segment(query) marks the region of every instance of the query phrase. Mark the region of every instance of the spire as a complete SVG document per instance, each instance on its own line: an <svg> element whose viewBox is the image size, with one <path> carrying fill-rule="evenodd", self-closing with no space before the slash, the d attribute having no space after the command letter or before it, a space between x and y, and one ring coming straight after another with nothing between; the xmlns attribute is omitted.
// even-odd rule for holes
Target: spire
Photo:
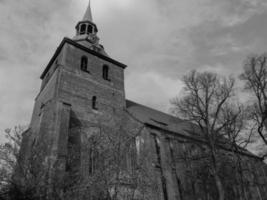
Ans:
<svg viewBox="0 0 267 200"><path fill-rule="evenodd" d="M91 1L89 0L89 4L85 14L83 18L83 21L88 21L93 22L92 16L91 5Z"/></svg>

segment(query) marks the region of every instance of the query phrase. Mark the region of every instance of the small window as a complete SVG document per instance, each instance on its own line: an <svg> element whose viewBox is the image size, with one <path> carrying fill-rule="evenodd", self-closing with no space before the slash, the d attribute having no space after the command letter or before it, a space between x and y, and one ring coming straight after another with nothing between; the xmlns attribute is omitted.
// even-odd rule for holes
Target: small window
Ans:
<svg viewBox="0 0 267 200"><path fill-rule="evenodd" d="M85 34L86 32L86 24L82 24L80 28L80 34Z"/></svg>
<svg viewBox="0 0 267 200"><path fill-rule="evenodd" d="M94 96L92 98L92 108L95 110L97 110L96 104L97 102L97 98L98 97Z"/></svg>
<svg viewBox="0 0 267 200"><path fill-rule="evenodd" d="M87 57L83 56L81 59L81 70L84 71L88 71L87 67L88 65L88 61Z"/></svg>
<svg viewBox="0 0 267 200"><path fill-rule="evenodd" d="M107 81L111 80L109 78L109 67L106 65L104 65L103 68L103 79L105 80L109 80Z"/></svg>
<svg viewBox="0 0 267 200"><path fill-rule="evenodd" d="M87 34L89 34L93 33L93 28L90 24L87 28Z"/></svg>

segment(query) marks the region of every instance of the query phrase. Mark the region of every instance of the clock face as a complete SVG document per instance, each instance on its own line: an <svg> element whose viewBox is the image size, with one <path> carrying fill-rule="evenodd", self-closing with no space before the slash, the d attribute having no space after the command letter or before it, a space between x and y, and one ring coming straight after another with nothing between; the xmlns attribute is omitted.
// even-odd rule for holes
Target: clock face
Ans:
<svg viewBox="0 0 267 200"><path fill-rule="evenodd" d="M99 40L98 39L96 35L90 35L89 34L88 39L91 43L95 43Z"/></svg>

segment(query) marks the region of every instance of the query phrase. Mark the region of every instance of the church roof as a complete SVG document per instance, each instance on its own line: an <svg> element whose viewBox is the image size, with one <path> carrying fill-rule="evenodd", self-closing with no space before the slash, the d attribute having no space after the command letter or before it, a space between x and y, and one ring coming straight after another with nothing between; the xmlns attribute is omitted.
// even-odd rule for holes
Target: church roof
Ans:
<svg viewBox="0 0 267 200"><path fill-rule="evenodd" d="M93 22L92 14L91 7L91 3L89 0L89 4L87 8L87 9L83 18L83 21L88 21Z"/></svg>
<svg viewBox="0 0 267 200"><path fill-rule="evenodd" d="M196 132L197 133L199 133L199 128L194 124L193 123L165 113L139 104L129 100L127 100L126 103L127 111L138 120L143 123L147 125L151 125L151 126L178 134L185 136L193 136L191 135L197 136Z"/></svg>
<svg viewBox="0 0 267 200"><path fill-rule="evenodd" d="M126 106L127 110L134 118L147 126L151 127L153 129L159 129L164 132L164 131L181 136L186 138L204 142L203 141L203 136L200 131L201 131L199 127L195 124L189 121L180 119L181 118L176 117L154 109L148 107L134 102L126 99ZM238 150L241 154L259 159L261 158L247 150L243 148L238 146ZM228 151L231 149L226 139L223 139L220 147Z"/></svg>

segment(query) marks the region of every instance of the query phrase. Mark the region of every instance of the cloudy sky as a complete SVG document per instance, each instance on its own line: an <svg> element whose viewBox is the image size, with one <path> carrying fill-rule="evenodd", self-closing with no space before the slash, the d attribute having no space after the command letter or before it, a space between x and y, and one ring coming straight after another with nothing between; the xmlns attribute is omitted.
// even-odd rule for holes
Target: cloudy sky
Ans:
<svg viewBox="0 0 267 200"><path fill-rule="evenodd" d="M94 22L98 25L101 42L111 57L128 65L126 72L126 90L127 98L160 110L168 111L169 99L175 96L182 86L180 79L182 75L192 69L216 71L221 74L231 74L238 75L242 68L242 63L246 56L252 53L261 53L267 50L267 0L261 0L115 0L92 0L92 6ZM73 37L75 32L74 28L76 24L82 17L88 4L88 0L0 0L0 130L16 125L29 123L35 98L39 90L40 84L39 76L64 36Z"/></svg>

